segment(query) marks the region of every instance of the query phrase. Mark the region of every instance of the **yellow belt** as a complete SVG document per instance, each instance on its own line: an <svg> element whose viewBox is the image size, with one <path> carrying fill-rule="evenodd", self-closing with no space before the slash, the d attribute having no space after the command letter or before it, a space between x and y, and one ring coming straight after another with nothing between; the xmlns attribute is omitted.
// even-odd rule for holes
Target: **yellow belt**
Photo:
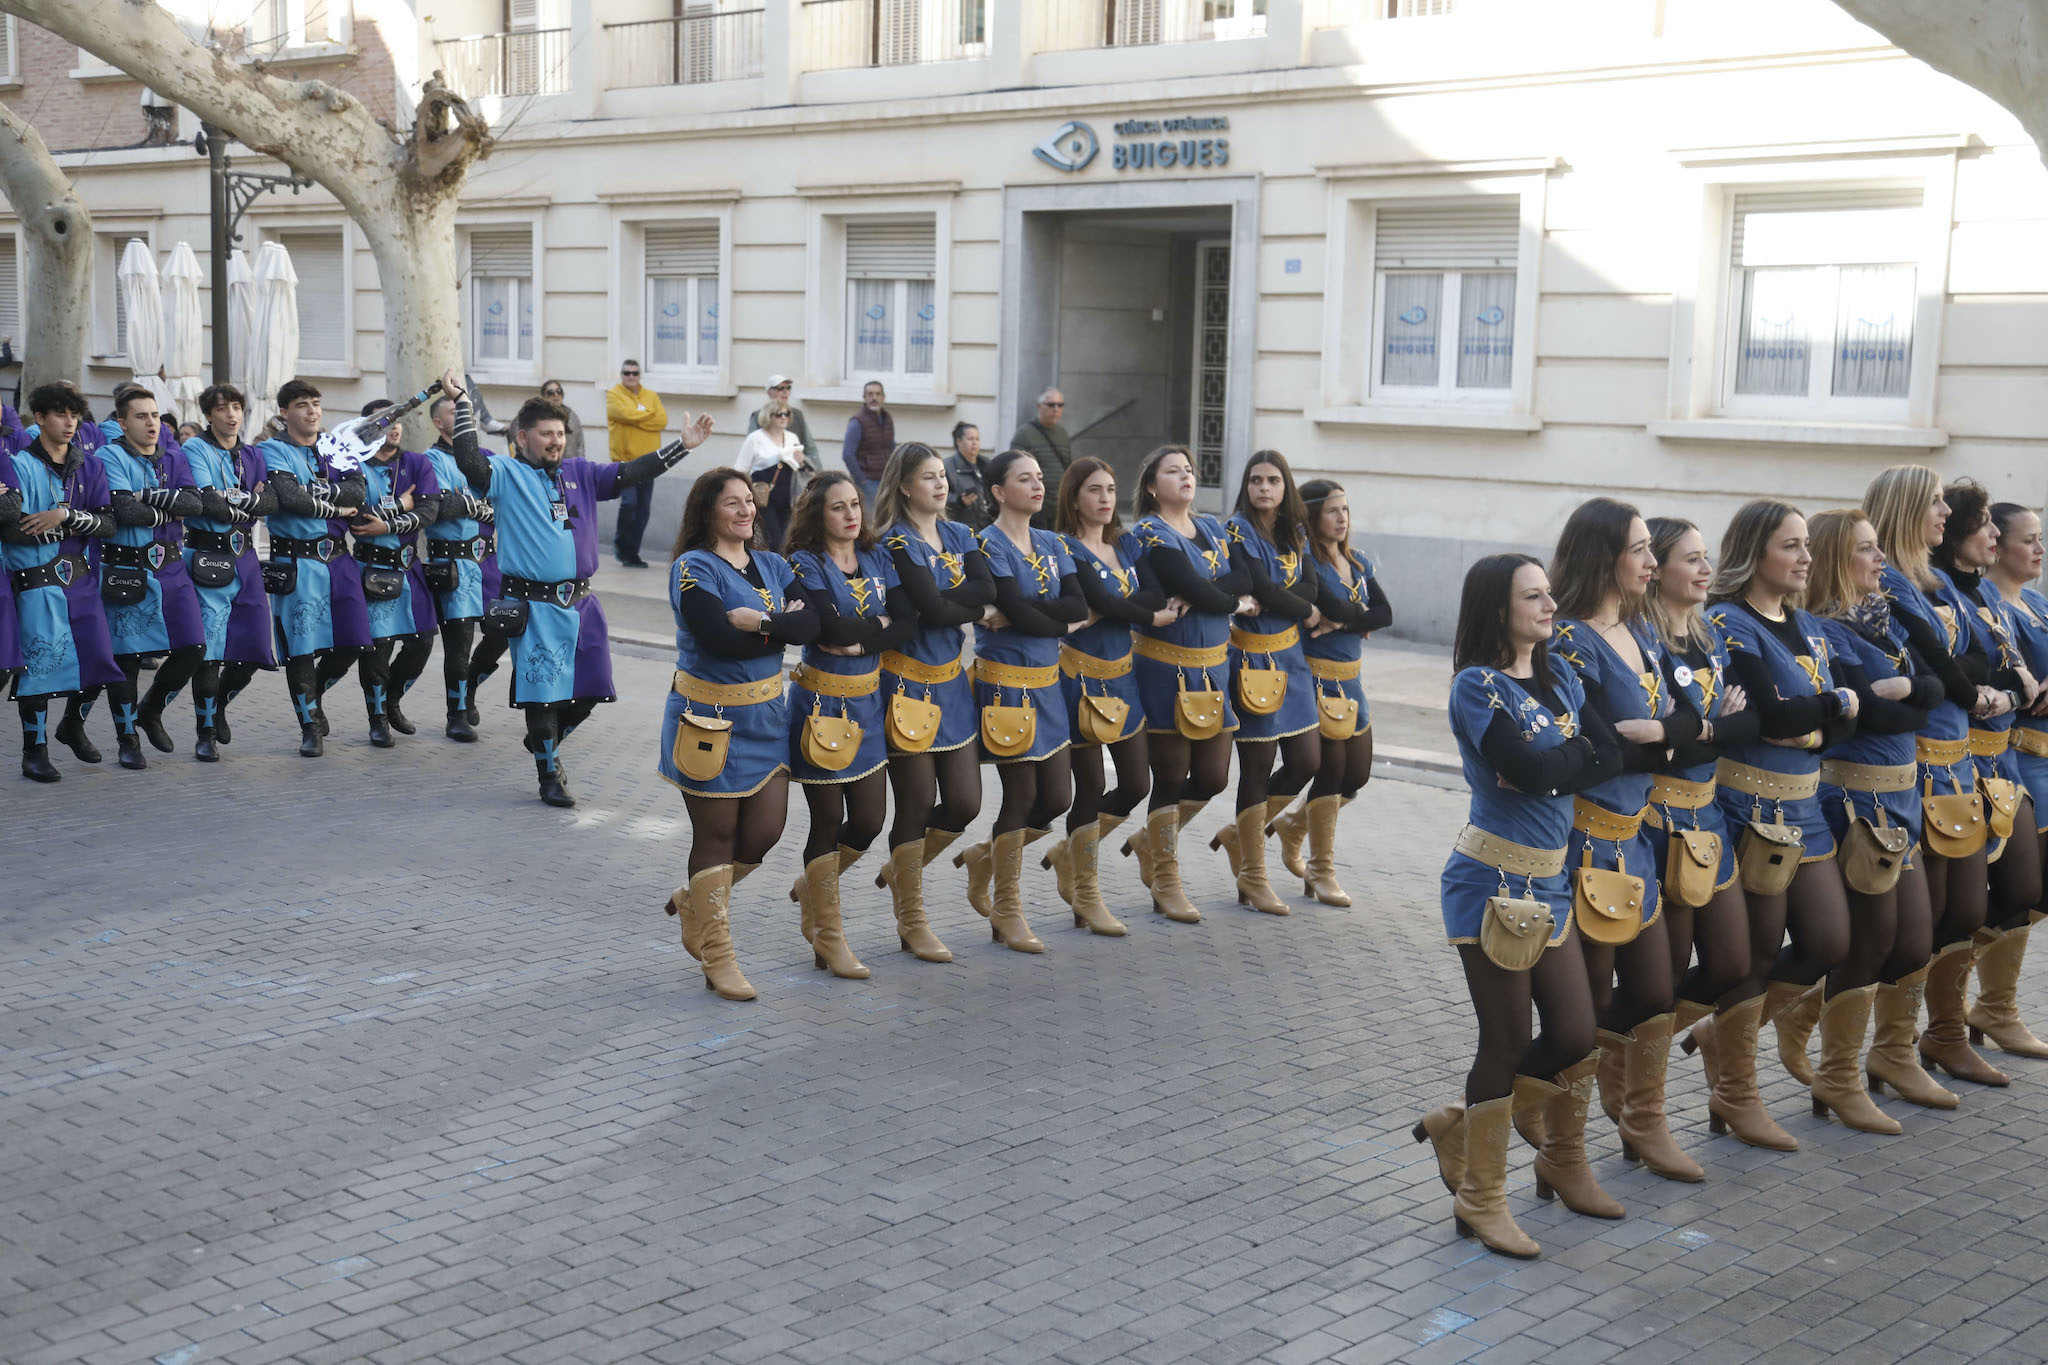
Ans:
<svg viewBox="0 0 2048 1365"><path fill-rule="evenodd" d="M2030 756L2048 758L2048 731L2016 726L2011 732L2014 746Z"/></svg>
<svg viewBox="0 0 2048 1365"><path fill-rule="evenodd" d="M882 667L909 681L917 682L927 686L936 686L953 681L961 675L962 663L957 659L942 665L929 665L896 651L885 651L881 657Z"/></svg>
<svg viewBox="0 0 2048 1365"><path fill-rule="evenodd" d="M1551 877L1563 872L1566 849L1543 850L1525 846L1468 825L1458 835L1455 846L1458 851L1505 874L1527 878Z"/></svg>
<svg viewBox="0 0 2048 1365"><path fill-rule="evenodd" d="M791 673L792 681L816 694L844 698L857 698L875 693L880 686L880 668L862 675L842 675L825 672L800 663Z"/></svg>
<svg viewBox="0 0 2048 1365"><path fill-rule="evenodd" d="M783 694L783 680L779 671L773 676L762 681L736 684L718 684L699 679L682 671L676 671L673 678L673 691L688 700L712 706L736 706L756 704L776 699Z"/></svg>
<svg viewBox="0 0 2048 1365"><path fill-rule="evenodd" d="M2004 754L2011 746L2011 730L1993 731L1971 728L1968 732L1967 748L1970 753L1976 756L1994 758Z"/></svg>
<svg viewBox="0 0 2048 1365"><path fill-rule="evenodd" d="M1127 655L1115 660L1107 660L1091 655L1063 643L1060 648L1060 670L1069 677L1083 676L1100 680L1111 680L1128 676L1133 670L1132 657Z"/></svg>
<svg viewBox="0 0 2048 1365"><path fill-rule="evenodd" d="M1330 660L1309 657L1307 661L1312 677L1324 681L1348 681L1361 677L1361 662Z"/></svg>
<svg viewBox="0 0 2048 1365"><path fill-rule="evenodd" d="M1964 760L1970 751L1966 741L1927 738L1929 737L1915 737L1916 761L1932 766L1950 766Z"/></svg>
<svg viewBox="0 0 2048 1365"><path fill-rule="evenodd" d="M1714 781L1694 782L1667 776L1658 776L1653 779L1650 801L1653 806L1692 810L1704 808L1714 801L1717 786Z"/></svg>
<svg viewBox="0 0 2048 1365"><path fill-rule="evenodd" d="M1917 781L1917 768L1915 764L1893 765L1869 765L1834 759L1823 759L1820 774L1821 781L1845 790L1872 793L1892 793L1912 790Z"/></svg>
<svg viewBox="0 0 2048 1365"><path fill-rule="evenodd" d="M1596 839L1615 842L1625 842L1634 838L1641 830L1644 812L1639 812L1633 815L1623 815L1609 811L1582 797L1575 797L1573 803L1573 818L1574 828Z"/></svg>
<svg viewBox="0 0 2048 1365"><path fill-rule="evenodd" d="M1299 643L1299 628L1291 625L1282 631L1271 634L1265 634L1243 630L1233 625L1230 631L1230 643L1242 652L1251 653L1270 653L1285 650Z"/></svg>
<svg viewBox="0 0 2048 1365"><path fill-rule="evenodd" d="M1227 647L1220 645L1212 648L1200 649L1180 647L1145 636L1134 636L1133 645L1134 653L1154 661L1184 668L1208 669L1223 666L1227 659Z"/></svg>
<svg viewBox="0 0 2048 1365"><path fill-rule="evenodd" d="M1818 771L1805 774L1788 774L1740 763L1724 758L1717 761L1717 784L1739 790L1763 800L1780 801L1805 799L1816 795L1820 779Z"/></svg>
<svg viewBox="0 0 2048 1365"><path fill-rule="evenodd" d="M978 658L974 665L976 680L993 686L1030 689L1051 687L1058 682L1060 669L1056 666L1033 667L1008 665Z"/></svg>

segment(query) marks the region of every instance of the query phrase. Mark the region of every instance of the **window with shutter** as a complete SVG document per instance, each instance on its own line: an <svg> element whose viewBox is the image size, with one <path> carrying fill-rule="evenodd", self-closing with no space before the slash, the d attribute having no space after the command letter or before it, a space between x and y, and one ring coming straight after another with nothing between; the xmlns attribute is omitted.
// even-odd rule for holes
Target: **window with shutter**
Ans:
<svg viewBox="0 0 2048 1365"><path fill-rule="evenodd" d="M0 82L12 83L21 79L18 59L17 21L14 15L0 16Z"/></svg>
<svg viewBox="0 0 2048 1365"><path fill-rule="evenodd" d="M1467 400L1505 397L1512 380L1520 232L1520 196L1494 195L1454 199L1406 201L1381 205L1375 210L1374 244L1377 341L1370 384L1374 391L1405 398Z"/></svg>
<svg viewBox="0 0 2048 1365"><path fill-rule="evenodd" d="M20 313L20 283L17 238L11 234L0 234L0 335L21 338Z"/></svg>
<svg viewBox="0 0 2048 1365"><path fill-rule="evenodd" d="M927 215L913 218L853 218L846 221L847 354L851 377L867 378L879 374L930 376L934 370L937 305L935 220Z"/></svg>
<svg viewBox="0 0 2048 1365"><path fill-rule="evenodd" d="M471 306L471 342L473 360L481 364L530 361L534 354L533 236L531 226L476 228L469 233Z"/></svg>
<svg viewBox="0 0 2048 1365"><path fill-rule="evenodd" d="M715 219L697 222L651 225L644 230L646 293L646 362L650 367L709 368L718 364L720 334L719 301L719 224Z"/></svg>
<svg viewBox="0 0 2048 1365"><path fill-rule="evenodd" d="M107 357L125 357L127 320L125 303L119 285L118 270L121 257L130 240L146 240L131 232L97 233L93 267L93 294L92 313L94 354Z"/></svg>
<svg viewBox="0 0 2048 1365"><path fill-rule="evenodd" d="M340 367L349 361L349 332L352 313L346 291L344 233L332 231L281 233L277 239L289 255L298 281L296 297L301 361Z"/></svg>

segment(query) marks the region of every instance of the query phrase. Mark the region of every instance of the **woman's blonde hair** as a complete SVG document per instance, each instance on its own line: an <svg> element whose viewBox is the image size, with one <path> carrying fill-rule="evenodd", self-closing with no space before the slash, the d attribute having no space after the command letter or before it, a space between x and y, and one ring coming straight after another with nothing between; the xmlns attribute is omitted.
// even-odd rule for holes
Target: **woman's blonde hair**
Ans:
<svg viewBox="0 0 2048 1365"><path fill-rule="evenodd" d="M887 535L898 522L906 519L908 507L903 489L920 474L927 461L942 459L931 446L920 442L908 442L896 446L886 461L880 477L872 515L877 536ZM943 509L938 517L946 519Z"/></svg>
<svg viewBox="0 0 2048 1365"><path fill-rule="evenodd" d="M1803 603L1804 609L1820 617L1846 618L1865 596L1853 586L1853 561L1857 539L1857 528L1871 521L1861 508L1836 508L1819 513L1809 521L1810 548L1813 559Z"/></svg>
<svg viewBox="0 0 2048 1365"><path fill-rule="evenodd" d="M1665 645L1680 649L1690 642L1706 639L1704 617L1697 605L1689 605L1682 616L1676 616L1663 600L1659 586L1654 582L1643 603L1643 612ZM1660 572L1665 569L1677 545L1686 534L1699 532L1695 523L1681 518L1655 517L1645 521L1651 536L1651 547Z"/></svg>
<svg viewBox="0 0 2048 1365"><path fill-rule="evenodd" d="M1778 527L1789 517L1802 515L1796 507L1776 500L1760 499L1744 504L1733 517L1724 535L1714 577L1709 590L1709 602L1738 599L1745 595Z"/></svg>
<svg viewBox="0 0 2048 1365"><path fill-rule="evenodd" d="M1930 547L1926 542L1922 529L1929 507L1942 491L1941 477L1932 469L1922 465L1898 465L1884 470L1869 483L1862 500L1862 510L1872 525L1888 561L1917 586L1930 591L1938 586L1930 565Z"/></svg>

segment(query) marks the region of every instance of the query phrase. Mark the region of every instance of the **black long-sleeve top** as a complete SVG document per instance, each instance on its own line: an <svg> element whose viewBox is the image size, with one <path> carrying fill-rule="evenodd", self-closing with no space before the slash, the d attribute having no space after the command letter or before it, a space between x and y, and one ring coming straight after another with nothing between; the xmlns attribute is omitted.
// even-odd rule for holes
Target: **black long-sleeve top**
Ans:
<svg viewBox="0 0 2048 1365"><path fill-rule="evenodd" d="M1957 661L1963 672L1975 682L2002 691L2021 692L2022 686L2017 670L2002 659L1993 658L1969 622L1963 621L1961 635L1964 648ZM1942 566L1967 603L1978 601L1982 574L1951 566ZM1965 709L1974 704L1974 698Z"/></svg>
<svg viewBox="0 0 2048 1365"><path fill-rule="evenodd" d="M1951 652L1939 625L1901 609L1894 602L1894 617L1906 632L1909 644L1942 685L1944 699L1969 712L1977 705L1977 685L1970 673ZM1979 650L1978 655L1988 676L1988 658ZM1965 631L1962 638L1965 645L1972 642L1972 633Z"/></svg>
<svg viewBox="0 0 2048 1365"><path fill-rule="evenodd" d="M1335 587L1318 572L1315 576L1318 590L1315 603L1324 617L1346 630L1367 634L1386 629L1392 624L1393 616L1390 602L1376 577L1366 581L1366 599L1363 603L1353 601L1349 594Z"/></svg>
<svg viewBox="0 0 2048 1365"><path fill-rule="evenodd" d="M1252 580L1243 563L1236 557L1231 557L1229 570L1213 580L1201 572L1187 554L1172 546L1149 547L1141 562L1149 567L1157 581L1170 597L1177 597L1186 602L1192 611L1214 615L1230 615L1236 612L1238 600L1251 592ZM1227 550L1227 542L1212 548Z"/></svg>
<svg viewBox="0 0 2048 1365"><path fill-rule="evenodd" d="M1242 562L1250 583L1249 593L1260 603L1262 616L1270 616L1288 620L1305 620L1315 608L1318 594L1313 566L1305 564L1307 579L1292 588L1281 585L1268 575L1262 563L1249 554L1244 556ZM1240 561L1233 555L1233 566Z"/></svg>
<svg viewBox="0 0 2048 1365"><path fill-rule="evenodd" d="M199 490L202 504L201 516L217 521L244 524L269 515L277 510L276 496L266 477L238 508L228 503L225 490L203 485ZM241 469L241 456L245 446L239 440L233 448L225 448L237 470Z"/></svg>
<svg viewBox="0 0 2048 1365"><path fill-rule="evenodd" d="M367 498L366 482L360 474L333 483L329 494L321 495L299 483L294 475L286 471L273 470L268 473L266 482L275 499L274 510L289 515L330 519L338 515L341 508L350 507L360 509Z"/></svg>
<svg viewBox="0 0 2048 1365"><path fill-rule="evenodd" d="M1168 598L1149 566L1149 558L1140 560L1135 570L1138 581L1137 590L1127 597L1118 595L1104 576L1085 563L1079 566L1078 578L1087 607L1103 620L1131 626L1151 626L1157 613L1165 607Z"/></svg>
<svg viewBox="0 0 2048 1365"><path fill-rule="evenodd" d="M1712 739L1702 739L1703 726L1689 738L1672 744L1666 770L1680 772L1714 761L1725 753L1756 742L1761 734L1762 713L1752 704L1737 712L1723 715L1712 721ZM1676 668L1682 664L1697 673L1710 673L1715 664L1708 650L1696 639L1688 638L1683 646L1667 649L1663 658L1667 682L1674 696L1685 697L1675 678Z"/></svg>
<svg viewBox="0 0 2048 1365"><path fill-rule="evenodd" d="M702 584L684 590L679 597L683 624L707 652L727 658L744 659L781 654L787 645L807 645L818 639L821 627L820 613L810 607L809 597L798 584L792 583L785 593L785 610L772 614L767 635L737 629L728 618L728 609L717 594ZM742 575L759 590L767 587L751 551Z"/></svg>
<svg viewBox="0 0 2048 1365"><path fill-rule="evenodd" d="M884 604L888 622L885 626L880 618L842 614L831 592L820 591L803 594L819 621L815 643L840 648L856 648L864 655L876 655L912 640L921 628L914 604L906 591L899 585L889 589ZM828 571L846 574L826 554L818 556Z"/></svg>
<svg viewBox="0 0 2048 1365"><path fill-rule="evenodd" d="M1561 745L1539 751L1525 740L1513 717L1505 710L1496 710L1480 743L1481 754L1490 766L1516 790L1529 794L1568 793L1596 785L1621 772L1621 742L1604 716L1590 706L1580 709L1581 732ZM1517 680L1556 715L1566 710L1548 677Z"/></svg>
<svg viewBox="0 0 2048 1365"><path fill-rule="evenodd" d="M1787 698L1780 695L1763 658L1745 651L1731 656L1730 668L1749 696L1750 707L1760 713L1760 739L1797 739L1819 731L1821 749L1843 741L1854 733L1855 719L1844 714L1842 698L1833 691ZM1802 636L1790 610L1775 621L1743 600L1730 604L1748 613L1795 655L1811 655L1813 646Z"/></svg>
<svg viewBox="0 0 2048 1365"><path fill-rule="evenodd" d="M1089 610L1081 579L1082 575L1077 572L1063 575L1060 581L1060 593L1056 599L1046 600L1025 593L1019 580L1013 577L995 577L997 607L1009 621L1009 627L1024 635L1043 638L1064 637L1074 623L1085 620Z"/></svg>
<svg viewBox="0 0 2048 1365"><path fill-rule="evenodd" d="M1877 696L1873 690L1873 681L1861 664L1852 659L1831 659L1831 671L1838 684L1852 689L1859 696L1859 708L1855 724L1859 732L1886 734L1916 733L1925 723L1929 712L1941 699L1942 690L1940 681L1929 674L1917 673L1911 677L1912 689L1907 698L1895 700Z"/></svg>
<svg viewBox="0 0 2048 1365"><path fill-rule="evenodd" d="M891 550L891 556L900 584L913 606L921 629L966 626L979 620L985 608L997 599L996 583L984 557L977 553L966 554L963 564L963 582L957 587L941 589L926 565L913 559L905 550Z"/></svg>

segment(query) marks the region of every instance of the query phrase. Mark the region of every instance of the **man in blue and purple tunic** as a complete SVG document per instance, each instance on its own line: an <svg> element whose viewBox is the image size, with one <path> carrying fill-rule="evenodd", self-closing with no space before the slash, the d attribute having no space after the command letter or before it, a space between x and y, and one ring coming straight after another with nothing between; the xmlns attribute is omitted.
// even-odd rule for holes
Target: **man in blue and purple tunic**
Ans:
<svg viewBox="0 0 2048 1365"><path fill-rule="evenodd" d="M457 399L453 454L472 490L490 499L496 517L498 554L505 597L525 608L525 622L511 640L512 704L525 711L528 749L535 758L541 799L550 806L572 806L559 759L560 742L600 703L615 700L605 616L588 583L597 566L596 502L618 498L622 489L645 485L677 465L713 428L708 414L684 421L682 438L651 453L618 463L566 458L567 415L559 405L538 396L523 403L514 422L514 455L485 456L478 447L474 415L453 370L443 376L444 391Z"/></svg>
<svg viewBox="0 0 2048 1365"><path fill-rule="evenodd" d="M433 601L417 551L417 534L437 519L442 492L428 455L402 449L402 428L395 423L387 429L384 444L365 461L366 504L352 528L354 554L362 568L373 642L358 664L373 746L392 747L392 730L409 735L417 730L400 708L399 701L424 670L432 649L437 625ZM393 405L389 399L379 399L362 408L366 417ZM388 586L396 575L396 590L386 595L378 579Z"/></svg>
<svg viewBox="0 0 2048 1365"><path fill-rule="evenodd" d="M233 385L216 383L199 396L204 429L181 444L204 505L202 514L186 519L185 556L200 602L206 636L204 659L193 679L196 736L194 756L201 761L218 761L218 746L232 741L225 708L252 681L257 669L275 669L270 610L252 534L255 521L276 511L275 497L268 490L264 457L240 437L246 407L243 393ZM222 571L222 559L232 562L232 574Z"/></svg>

